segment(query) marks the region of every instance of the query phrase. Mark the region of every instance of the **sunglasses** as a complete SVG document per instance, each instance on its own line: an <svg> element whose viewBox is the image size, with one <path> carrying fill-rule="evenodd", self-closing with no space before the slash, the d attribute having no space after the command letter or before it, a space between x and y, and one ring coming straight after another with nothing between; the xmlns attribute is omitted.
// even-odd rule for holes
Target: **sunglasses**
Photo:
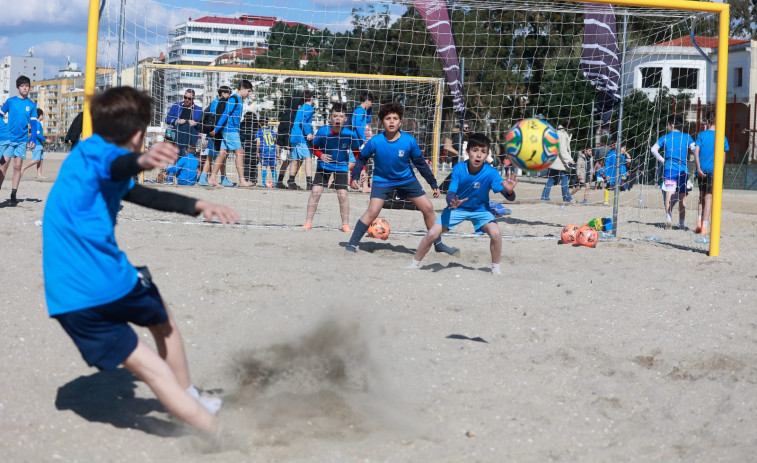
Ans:
<svg viewBox="0 0 757 463"><path fill-rule="evenodd" d="M194 97L190 97L184 96L184 100L188 100L191 101L195 98Z"/></svg>

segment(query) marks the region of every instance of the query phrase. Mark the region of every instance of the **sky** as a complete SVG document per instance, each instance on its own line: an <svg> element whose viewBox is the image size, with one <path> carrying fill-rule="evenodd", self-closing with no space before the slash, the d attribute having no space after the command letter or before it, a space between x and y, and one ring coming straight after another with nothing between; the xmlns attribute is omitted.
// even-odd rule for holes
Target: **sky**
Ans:
<svg viewBox="0 0 757 463"><path fill-rule="evenodd" d="M364 6L365 2L354 0L197 0L124 0L126 8L124 66L128 66L134 59L135 40L140 42L140 59L165 51L168 31L174 26L189 19L210 15L237 17L242 14L273 16L290 21L297 21L323 28L327 27L332 31L343 31L349 27L351 8ZM45 59L44 78L52 78L65 67L68 57L83 71L85 64L89 0L4 0L0 3L13 2L13 8L4 8L0 33L0 56L26 56L32 47L34 56ZM122 0L105 0L99 31L98 65L115 65L117 53L118 21ZM186 4L192 4L193 8L186 8Z"/></svg>

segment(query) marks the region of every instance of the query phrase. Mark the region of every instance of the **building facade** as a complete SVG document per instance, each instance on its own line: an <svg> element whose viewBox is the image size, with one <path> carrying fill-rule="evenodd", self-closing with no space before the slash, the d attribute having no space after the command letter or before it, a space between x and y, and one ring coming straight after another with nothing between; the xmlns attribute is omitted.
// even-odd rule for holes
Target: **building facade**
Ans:
<svg viewBox="0 0 757 463"><path fill-rule="evenodd" d="M5 56L0 63L0 106L9 98L18 95L15 82L19 76L24 75L28 77L32 82L43 79L44 59L31 56Z"/></svg>

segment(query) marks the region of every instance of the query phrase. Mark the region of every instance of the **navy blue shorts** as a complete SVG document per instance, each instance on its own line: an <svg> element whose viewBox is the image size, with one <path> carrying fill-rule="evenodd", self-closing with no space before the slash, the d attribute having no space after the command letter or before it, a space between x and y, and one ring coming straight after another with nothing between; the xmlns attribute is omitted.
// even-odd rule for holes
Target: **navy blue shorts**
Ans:
<svg viewBox="0 0 757 463"><path fill-rule="evenodd" d="M101 370L114 370L127 359L136 348L138 340L137 333L127 324L131 323L146 327L162 324L168 322L168 315L157 287L152 282L149 272L146 267L140 267L138 280L132 291L120 299L107 304L54 316L71 338L89 366L94 366Z"/></svg>
<svg viewBox="0 0 757 463"><path fill-rule="evenodd" d="M400 197L410 199L427 195L417 179L414 179L406 183L399 185L386 187L373 185L371 191L370 199L377 198L387 200L393 199L393 192L396 191Z"/></svg>

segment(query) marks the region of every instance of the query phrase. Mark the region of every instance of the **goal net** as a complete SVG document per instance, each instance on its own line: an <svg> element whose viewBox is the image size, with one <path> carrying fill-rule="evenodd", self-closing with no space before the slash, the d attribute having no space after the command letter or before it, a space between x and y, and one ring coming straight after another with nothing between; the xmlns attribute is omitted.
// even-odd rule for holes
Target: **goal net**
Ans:
<svg viewBox="0 0 757 463"><path fill-rule="evenodd" d="M157 103L153 124L156 137L164 132L167 107L178 100L186 88L194 87L204 108L220 83L232 85L243 77L255 83L252 96L245 102L245 109L276 124L284 97L308 89L316 92L315 129L325 124L329 105L339 100L354 110L363 89L375 93L372 133L382 130L376 114L380 104L396 100L406 105L405 129L417 137L441 184L455 162L461 161L466 131L485 133L492 141L493 164L503 172L509 170L504 148L506 132L522 118L538 117L569 130L571 163L566 168L569 184L566 196L559 183L548 189L546 173L520 172L516 202L503 204L512 212L497 219L505 237L556 240L564 225L586 223L595 218L614 218L614 230L599 239L624 239L665 243L702 250L709 248L702 235L696 235L698 187L692 152L686 156L690 185L681 229L678 204L673 208L671 229L666 229L661 188L663 168L650 150L667 132L666 119L674 114L682 120L681 130L696 140L706 114L715 113L717 81L734 70L719 69L717 12L698 11L697 2L681 2L670 10L653 1L644 7L563 1L465 1L407 0L358 3L345 0L322 2L295 0L278 6L256 0L197 1L191 9L169 2L126 0L122 22L119 2L108 2L101 19L97 66L121 70L122 83L150 90ZM212 191L197 187L181 187L184 193L207 199L221 198L239 209L247 224L296 228L304 222L307 192L267 189ZM394 232L421 232L424 228L419 212L400 209L385 211ZM322 197L315 225L333 228L339 225L336 198ZM365 208L368 196L351 190L352 224ZM138 218L163 216L134 208L124 212ZM455 230L459 235L473 235L468 225ZM741 139L729 140L732 149L741 149ZM730 42L736 52L741 42L736 38ZM438 211L445 206L441 199L434 203ZM491 195L494 202L504 202L500 196ZM235 173L231 159L227 169Z"/></svg>

